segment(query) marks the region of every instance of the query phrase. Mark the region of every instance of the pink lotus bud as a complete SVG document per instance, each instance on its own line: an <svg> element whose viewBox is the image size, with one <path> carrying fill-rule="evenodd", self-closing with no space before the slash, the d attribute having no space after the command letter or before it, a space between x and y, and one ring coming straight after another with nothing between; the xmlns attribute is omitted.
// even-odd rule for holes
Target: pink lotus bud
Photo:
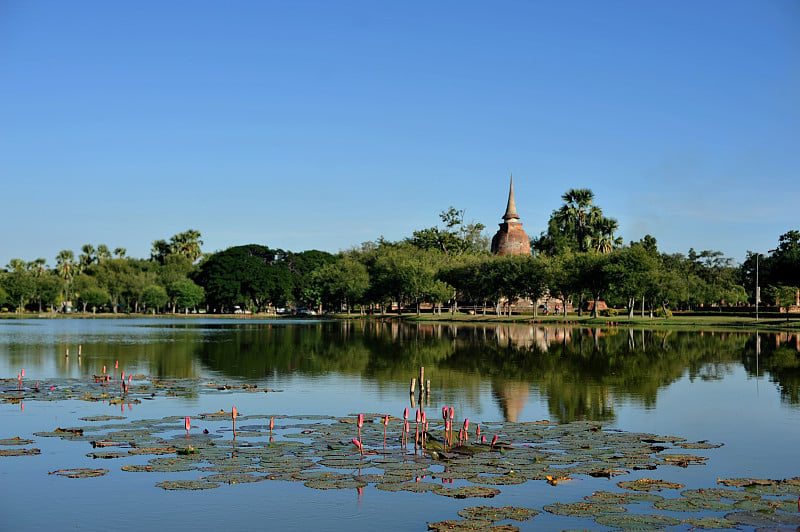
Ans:
<svg viewBox="0 0 800 532"><path fill-rule="evenodd" d="M491 446L493 448L496 444L498 440L498 435L494 435Z"/></svg>
<svg viewBox="0 0 800 532"><path fill-rule="evenodd" d="M419 410L416 410L416 421L418 424L421 420L421 414Z"/></svg>
<svg viewBox="0 0 800 532"><path fill-rule="evenodd" d="M129 375L128 382L130 385L132 382L132 375Z"/></svg>
<svg viewBox="0 0 800 532"><path fill-rule="evenodd" d="M186 416L188 417L185 417L185 429L188 433L190 429L191 428L190 417Z"/></svg>
<svg viewBox="0 0 800 532"><path fill-rule="evenodd" d="M106 367L104 364L103 368L103 372L102 372L104 376L106 373Z"/></svg>
<svg viewBox="0 0 800 532"><path fill-rule="evenodd" d="M234 405L232 408L232 419L235 420L238 415L238 412L236 407Z"/></svg>
<svg viewBox="0 0 800 532"><path fill-rule="evenodd" d="M20 376L21 375L22 378L24 378L25 371L23 367L21 370Z"/></svg>
<svg viewBox="0 0 800 532"><path fill-rule="evenodd" d="M385 415L384 422L385 427L388 427L389 421L389 415Z"/></svg>
<svg viewBox="0 0 800 532"><path fill-rule="evenodd" d="M363 425L364 421L364 416L363 414L359 414L357 424L360 429Z"/></svg>
<svg viewBox="0 0 800 532"><path fill-rule="evenodd" d="M451 406L449 409L449 417L452 421L454 418L454 408Z"/></svg>
<svg viewBox="0 0 800 532"><path fill-rule="evenodd" d="M409 410L407 406L404 410L404 420L408 420L409 414Z"/></svg>
<svg viewBox="0 0 800 532"><path fill-rule="evenodd" d="M270 430L271 432L274 428L274 417L271 417L270 420L270 425L269 423Z"/></svg>
<svg viewBox="0 0 800 532"><path fill-rule="evenodd" d="M356 438L354 438L353 437L352 442L357 448L361 449L362 445L360 441Z"/></svg>
<svg viewBox="0 0 800 532"><path fill-rule="evenodd" d="M121 371L121 380L124 380L125 376L124 370L122 373Z"/></svg>
<svg viewBox="0 0 800 532"><path fill-rule="evenodd" d="M118 361L119 360L115 361L115 369L118 369Z"/></svg>
<svg viewBox="0 0 800 532"><path fill-rule="evenodd" d="M446 420L448 416L448 407L444 406L442 408L442 412L443 420Z"/></svg>
<svg viewBox="0 0 800 532"><path fill-rule="evenodd" d="M423 411L421 414L421 421L422 423L426 423L426 413Z"/></svg>
<svg viewBox="0 0 800 532"><path fill-rule="evenodd" d="M468 432L469 424L469 420L467 417L464 422L463 428L465 433Z"/></svg>

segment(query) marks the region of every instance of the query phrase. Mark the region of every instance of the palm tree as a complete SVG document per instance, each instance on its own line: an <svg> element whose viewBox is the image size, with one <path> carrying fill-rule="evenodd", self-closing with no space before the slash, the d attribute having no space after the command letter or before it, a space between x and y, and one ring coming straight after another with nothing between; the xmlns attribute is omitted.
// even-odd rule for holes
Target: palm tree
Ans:
<svg viewBox="0 0 800 532"><path fill-rule="evenodd" d="M79 256L79 268L82 272L92 264L98 260L95 254L95 249L93 245L86 243L81 248L82 253Z"/></svg>
<svg viewBox="0 0 800 532"><path fill-rule="evenodd" d="M591 244L593 229L598 220L602 219L602 212L597 206L593 205L594 195L590 189L571 189L561 196L565 204L553 214L561 231L574 234L578 250L584 252L588 250Z"/></svg>
<svg viewBox="0 0 800 532"><path fill-rule="evenodd" d="M74 252L70 250L61 250L56 257L56 269L58 274L65 282L65 301L69 301L71 283L74 277L76 268Z"/></svg>
<svg viewBox="0 0 800 532"><path fill-rule="evenodd" d="M170 245L170 252L181 255L186 257L193 263L203 255L200 247L204 242L200 240L201 234L198 230L190 229L184 232L174 235L171 240Z"/></svg>
<svg viewBox="0 0 800 532"><path fill-rule="evenodd" d="M99 244L97 248L97 262L107 259L112 257L111 253L107 245L103 244Z"/></svg>
<svg viewBox="0 0 800 532"><path fill-rule="evenodd" d="M113 254L118 258L125 258L127 252L126 248L120 247L118 247L114 249Z"/></svg>
<svg viewBox="0 0 800 532"><path fill-rule="evenodd" d="M618 223L616 219L603 217L597 222L596 227L597 233L593 239L593 246L596 251L600 253L608 253L613 249L622 245L623 241L621 237L615 237L614 234L618 229Z"/></svg>

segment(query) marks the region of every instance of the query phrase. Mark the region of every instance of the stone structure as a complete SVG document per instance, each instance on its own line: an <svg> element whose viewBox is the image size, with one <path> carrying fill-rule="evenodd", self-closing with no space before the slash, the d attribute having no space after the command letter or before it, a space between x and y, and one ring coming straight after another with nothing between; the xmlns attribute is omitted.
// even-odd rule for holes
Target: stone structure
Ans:
<svg viewBox="0 0 800 532"><path fill-rule="evenodd" d="M530 240L528 236L522 228L522 224L516 210L513 183L513 177L512 175L507 206L506 211L503 217L504 222L499 225L499 229L492 239L491 248L491 252L498 255L515 255L530 254Z"/></svg>

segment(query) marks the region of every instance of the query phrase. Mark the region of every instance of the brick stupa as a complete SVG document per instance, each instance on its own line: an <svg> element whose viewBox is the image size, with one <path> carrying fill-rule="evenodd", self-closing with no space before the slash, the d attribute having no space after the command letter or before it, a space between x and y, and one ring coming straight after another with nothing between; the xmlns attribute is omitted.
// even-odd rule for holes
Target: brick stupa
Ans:
<svg viewBox="0 0 800 532"><path fill-rule="evenodd" d="M522 224L516 210L513 182L513 175L511 179L508 201L506 211L503 217L504 222L499 225L499 229L492 239L491 248L491 252L498 255L519 255L530 254L530 240L528 236L522 228Z"/></svg>

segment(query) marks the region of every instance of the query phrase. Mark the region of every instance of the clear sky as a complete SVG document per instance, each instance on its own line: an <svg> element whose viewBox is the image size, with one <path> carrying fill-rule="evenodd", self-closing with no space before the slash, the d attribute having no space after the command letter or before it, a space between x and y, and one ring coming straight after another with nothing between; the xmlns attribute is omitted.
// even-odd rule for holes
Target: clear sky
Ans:
<svg viewBox="0 0 800 532"><path fill-rule="evenodd" d="M0 11L0 268L15 256L29 261L42 256L53 266L58 251L88 244L127 248L129 256L148 258L152 242L191 228L201 231L207 252L252 242L293 251L318 249L335 252L382 236L395 241L439 222L438 213L453 205L493 234L505 210L510 173L514 176L517 208L529 236L538 235L568 188L591 188L605 215L617 218L625 243L652 233L662 251L718 250L740 263L748 250L767 252L787 230L800 229L800 3L796 0L554 1L201 1L87 1L1 0Z"/></svg>

